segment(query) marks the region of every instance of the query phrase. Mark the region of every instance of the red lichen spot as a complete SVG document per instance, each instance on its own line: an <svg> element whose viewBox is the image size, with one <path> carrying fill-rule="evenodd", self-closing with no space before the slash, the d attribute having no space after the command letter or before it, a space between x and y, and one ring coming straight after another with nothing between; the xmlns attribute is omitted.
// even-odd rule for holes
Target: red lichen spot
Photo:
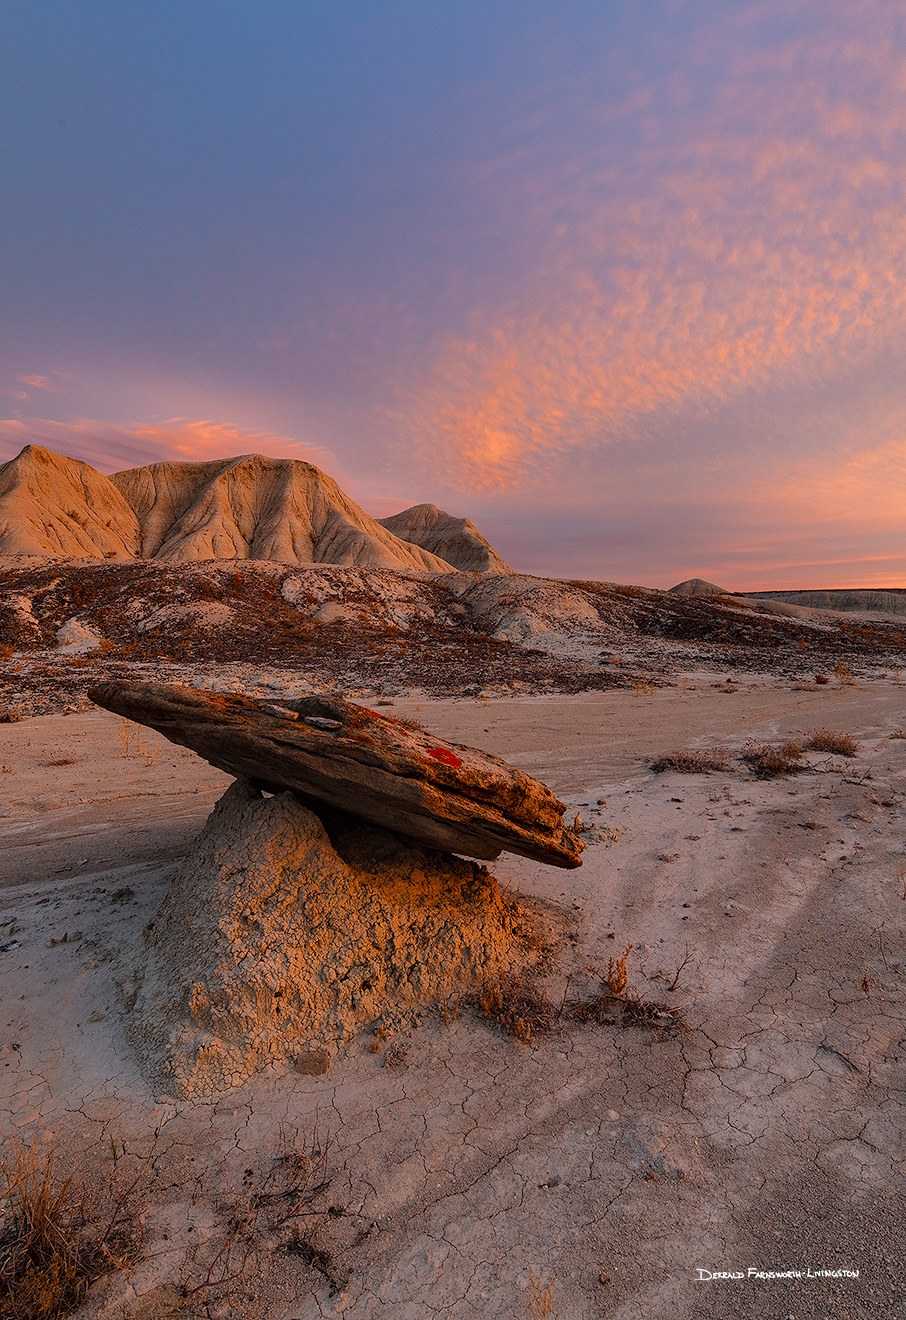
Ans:
<svg viewBox="0 0 906 1320"><path fill-rule="evenodd" d="M443 763L453 767L460 767L462 763L461 759L447 749L438 748L427 749L429 755L435 759Z"/></svg>

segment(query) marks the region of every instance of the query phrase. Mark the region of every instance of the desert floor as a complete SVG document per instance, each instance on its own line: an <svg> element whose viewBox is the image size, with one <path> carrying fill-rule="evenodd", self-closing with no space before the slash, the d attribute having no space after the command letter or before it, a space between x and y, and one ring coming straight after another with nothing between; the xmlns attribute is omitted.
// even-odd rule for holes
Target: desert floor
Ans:
<svg viewBox="0 0 906 1320"><path fill-rule="evenodd" d="M689 674L677 688L445 701L397 697L393 715L414 716L441 735L496 752L548 783L589 825L584 866L567 873L507 855L491 866L503 886L562 909L564 934L548 989L554 1002L629 945L629 987L649 999L685 1007L682 1033L568 1022L524 1045L468 1009L430 1010L392 1042L361 1036L322 1077L274 1070L211 1102L174 1102L143 1079L126 1038L126 1003L143 925L159 906L172 872L228 780L193 755L148 736L142 751L105 712L42 717L0 726L3 839L0 926L0 1136L57 1150L58 1164L90 1182L144 1169L134 1196L142 1202L142 1258L94 1287L84 1314L94 1317L237 1316L275 1320L554 1317L650 1320L740 1316L757 1320L902 1316L906 1289L903 1179L906 1063L903 1004L906 847L906 687L884 679L822 688L761 676L718 685L718 675ZM819 727L856 735L862 747L855 759L809 753L799 775L757 781L740 761L715 774L652 773L659 754L720 746L736 754L748 740L779 742ZM699 1279L699 1272L802 1271L803 1278ZM849 1270L858 1277L812 1278L819 1270Z"/></svg>

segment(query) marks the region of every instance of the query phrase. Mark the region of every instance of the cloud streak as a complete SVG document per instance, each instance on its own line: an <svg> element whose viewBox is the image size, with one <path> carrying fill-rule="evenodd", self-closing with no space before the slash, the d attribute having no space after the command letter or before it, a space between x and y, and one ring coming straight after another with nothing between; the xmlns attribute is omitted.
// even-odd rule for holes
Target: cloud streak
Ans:
<svg viewBox="0 0 906 1320"><path fill-rule="evenodd" d="M330 450L307 445L267 432L258 432L221 422L179 418L126 425L85 418L64 422L31 417L22 419L0 419L0 460L12 458L27 444L37 444L86 462L106 473L161 461L203 461L256 452L279 458L299 459L325 469L337 477L339 463Z"/></svg>

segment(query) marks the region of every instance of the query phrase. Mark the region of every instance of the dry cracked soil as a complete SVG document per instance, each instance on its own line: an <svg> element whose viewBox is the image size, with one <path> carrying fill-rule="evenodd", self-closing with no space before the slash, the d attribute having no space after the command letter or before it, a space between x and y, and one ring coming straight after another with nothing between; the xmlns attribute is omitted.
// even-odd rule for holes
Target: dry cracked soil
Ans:
<svg viewBox="0 0 906 1320"><path fill-rule="evenodd" d="M889 678L818 687L758 674L716 686L713 675L689 673L675 688L447 700L397 696L393 714L418 719L440 735L498 753L550 785L587 830L584 867L566 873L507 855L491 866L501 885L558 909L565 933L546 987L554 1007L570 1001L631 944L626 965L630 992L682 1009L682 1030L586 1023L555 1011L553 1030L520 1043L462 1003L427 1008L388 1038L365 1032L321 1075L275 1068L210 1101L178 1102L149 1088L126 1041L135 952L177 863L228 781L193 755L149 736L141 745L104 712L50 715L1 726L3 850L0 926L0 1134L56 1149L59 1167L93 1179L135 1167L140 1257L93 1287L82 1314L90 1318L237 1316L266 1320L560 1317L617 1320L893 1320L906 1310L904 1219L906 755L904 688ZM750 741L781 743L822 727L857 737L856 757L806 752L798 774L758 780L737 756ZM652 772L651 763L667 752L724 750L725 768L709 773Z"/></svg>

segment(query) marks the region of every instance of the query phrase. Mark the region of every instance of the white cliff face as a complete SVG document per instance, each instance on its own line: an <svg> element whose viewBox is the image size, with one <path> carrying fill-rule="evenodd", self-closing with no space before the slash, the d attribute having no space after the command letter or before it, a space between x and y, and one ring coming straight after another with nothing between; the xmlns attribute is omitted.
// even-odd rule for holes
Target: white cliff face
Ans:
<svg viewBox="0 0 906 1320"><path fill-rule="evenodd" d="M160 463L114 474L111 480L135 512L142 530L141 556L178 561L205 559L245 558L303 564L323 563L447 572L447 562L397 538L346 496L334 480L306 462L250 455L204 463Z"/></svg>
<svg viewBox="0 0 906 1320"><path fill-rule="evenodd" d="M248 558L301 564L322 563L446 571L447 562L396 538L348 498L331 478L306 462L251 455L205 463L160 463L115 474L110 478L134 510L142 528L142 556L181 561L203 559Z"/></svg>

